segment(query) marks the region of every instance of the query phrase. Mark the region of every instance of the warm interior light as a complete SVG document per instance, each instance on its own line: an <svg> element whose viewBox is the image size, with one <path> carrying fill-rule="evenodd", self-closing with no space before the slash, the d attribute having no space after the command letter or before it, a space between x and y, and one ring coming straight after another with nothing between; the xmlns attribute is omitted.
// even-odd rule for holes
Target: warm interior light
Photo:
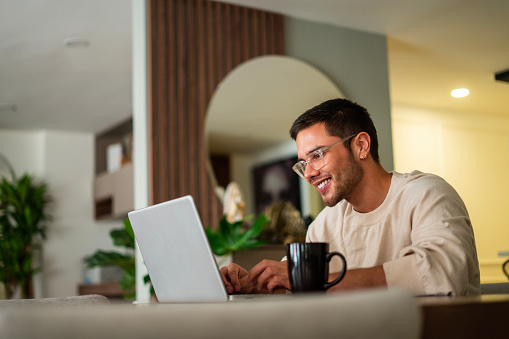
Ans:
<svg viewBox="0 0 509 339"><path fill-rule="evenodd" d="M452 92L451 90L451 96L458 98L465 97L469 95L469 90L465 88L460 88L456 89L455 88Z"/></svg>

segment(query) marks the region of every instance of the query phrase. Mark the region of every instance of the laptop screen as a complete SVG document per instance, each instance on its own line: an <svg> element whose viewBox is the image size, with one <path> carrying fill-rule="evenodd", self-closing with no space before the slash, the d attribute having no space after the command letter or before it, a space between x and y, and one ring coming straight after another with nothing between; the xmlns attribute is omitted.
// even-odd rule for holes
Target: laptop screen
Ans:
<svg viewBox="0 0 509 339"><path fill-rule="evenodd" d="M127 213L134 231L138 245L150 276L157 297L160 302L209 302L226 301L228 296L223 283L215 260L193 199L190 195Z"/></svg>

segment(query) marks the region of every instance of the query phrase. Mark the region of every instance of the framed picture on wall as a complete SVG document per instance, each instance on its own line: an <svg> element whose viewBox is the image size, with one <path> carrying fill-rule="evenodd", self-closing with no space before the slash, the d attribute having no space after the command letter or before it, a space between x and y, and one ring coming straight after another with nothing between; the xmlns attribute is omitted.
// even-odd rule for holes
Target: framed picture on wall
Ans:
<svg viewBox="0 0 509 339"><path fill-rule="evenodd" d="M254 167L253 171L255 200L255 208L257 214L263 213L265 209L273 203L279 202L290 201L300 212L301 208L301 202L299 181L299 177L293 172L292 167L297 161L297 156L279 160L273 162Z"/></svg>

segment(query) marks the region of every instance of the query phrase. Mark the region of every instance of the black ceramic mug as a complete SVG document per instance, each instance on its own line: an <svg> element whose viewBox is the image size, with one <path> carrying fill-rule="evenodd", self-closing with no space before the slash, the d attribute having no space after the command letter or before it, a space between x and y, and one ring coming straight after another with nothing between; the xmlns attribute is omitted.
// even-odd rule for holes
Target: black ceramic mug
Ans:
<svg viewBox="0 0 509 339"><path fill-rule="evenodd" d="M340 282L343 278L346 272L346 261L343 255L338 252L333 252L329 253L329 243L301 243L290 243L286 245L288 269L291 287L293 293L310 292L317 292L324 291ZM334 256L338 256L342 260L343 266L341 274L332 282L328 282L329 266L329 262Z"/></svg>

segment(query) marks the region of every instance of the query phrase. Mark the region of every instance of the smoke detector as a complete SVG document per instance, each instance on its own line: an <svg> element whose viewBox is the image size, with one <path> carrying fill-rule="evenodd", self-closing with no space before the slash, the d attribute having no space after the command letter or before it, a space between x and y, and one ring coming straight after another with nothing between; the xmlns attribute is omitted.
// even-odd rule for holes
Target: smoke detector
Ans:
<svg viewBox="0 0 509 339"><path fill-rule="evenodd" d="M71 48L84 48L88 47L90 43L89 40L88 40L84 38L72 37L74 38L68 38L63 41L64 46Z"/></svg>
<svg viewBox="0 0 509 339"><path fill-rule="evenodd" d="M1 103L0 101L0 111L10 111L15 112L17 109L16 105L8 103Z"/></svg>

